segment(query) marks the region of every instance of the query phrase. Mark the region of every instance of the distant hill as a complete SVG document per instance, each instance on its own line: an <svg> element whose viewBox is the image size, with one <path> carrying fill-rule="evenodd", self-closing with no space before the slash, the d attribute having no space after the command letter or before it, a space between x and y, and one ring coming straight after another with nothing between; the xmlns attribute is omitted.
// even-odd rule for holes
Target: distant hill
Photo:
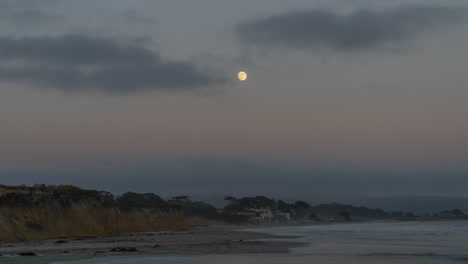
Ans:
<svg viewBox="0 0 468 264"><path fill-rule="evenodd" d="M380 209L372 209L361 206L357 207L357 206L341 204L332 203L330 204L322 204L310 207L309 212L320 218L329 218L336 219L342 217L344 213L349 215L350 219L357 220L373 220L388 219L390 214Z"/></svg>
<svg viewBox="0 0 468 264"><path fill-rule="evenodd" d="M229 195L221 195L205 196L195 195L191 195L189 196L192 201L197 201L202 202L213 205L214 206L219 209L224 208L227 204L227 203L224 199L224 198Z"/></svg>
<svg viewBox="0 0 468 264"><path fill-rule="evenodd" d="M400 196L378 197L354 194L350 193L351 194L343 194L338 197L328 196L323 196L312 194L307 197L296 197L292 198L282 197L275 197L278 199L282 199L287 202L297 201L301 199L308 202L313 205L335 203L348 204L359 207L360 206L377 209L378 208L390 213L394 211L411 212L419 216L430 215L446 210L460 209L462 211L466 214L468 214L468 198L460 197L426 196ZM202 201L213 205L218 208L222 208L226 205L225 196L221 195L205 196L198 196L194 195L189 197L195 201Z"/></svg>
<svg viewBox="0 0 468 264"><path fill-rule="evenodd" d="M388 212L396 211L411 212L417 215L423 216L428 214L430 215L446 210L459 209L465 213L468 213L468 198L458 197L421 196L397 196L393 197L369 197L353 200L351 203L355 205L364 206L374 208L380 208Z"/></svg>

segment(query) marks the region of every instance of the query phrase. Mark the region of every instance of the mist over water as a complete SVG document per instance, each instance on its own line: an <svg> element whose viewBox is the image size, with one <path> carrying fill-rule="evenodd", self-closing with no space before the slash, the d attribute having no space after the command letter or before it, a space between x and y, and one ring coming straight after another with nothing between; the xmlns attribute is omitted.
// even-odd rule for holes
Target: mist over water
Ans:
<svg viewBox="0 0 468 264"><path fill-rule="evenodd" d="M293 255L307 255L313 259L322 257L331 258L338 263L373 263L401 263L407 263L433 263L450 263L455 260L460 260L468 257L466 250L468 243L468 222L422 222L342 224L295 227L281 227L263 231L273 232L277 234L300 235L305 236L297 240L311 243L307 246L291 250ZM348 262L354 258L356 262ZM344 262L338 260L349 260Z"/></svg>
<svg viewBox="0 0 468 264"><path fill-rule="evenodd" d="M145 264L154 263L164 263L175 264L188 263L192 264L239 263L271 264L282 263L324 263L328 264L355 263L411 263L415 264L422 263L468 263L468 222L464 221L456 222L417 222L395 223L365 223L283 227L258 229L254 231L278 234L303 236L293 241L309 242L309 246L295 248L288 254L236 254L214 255L174 255L123 257L110 257L98 259L69 262L55 262L58 263L96 264L125 263Z"/></svg>

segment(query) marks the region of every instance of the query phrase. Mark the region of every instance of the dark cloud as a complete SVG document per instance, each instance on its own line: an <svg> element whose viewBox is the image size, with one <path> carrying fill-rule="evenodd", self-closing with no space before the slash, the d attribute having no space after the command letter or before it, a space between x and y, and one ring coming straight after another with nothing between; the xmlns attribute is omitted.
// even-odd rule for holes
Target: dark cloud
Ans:
<svg viewBox="0 0 468 264"><path fill-rule="evenodd" d="M187 90L199 88L221 82L223 78L202 72L194 65L188 62L164 60L155 52L139 44L122 44L110 39L89 37L84 35L69 35L56 37L25 37L21 38L5 37L0 37L0 81L28 83L32 86L57 88L66 91L87 91L129 93L150 89L157 90Z"/></svg>
<svg viewBox="0 0 468 264"><path fill-rule="evenodd" d="M397 45L408 41L420 33L440 27L455 24L468 18L468 11L462 8L427 6L407 6L391 10L381 11L374 11L365 9L344 15L335 13L330 11L318 10L299 11L267 17L263 19L242 23L237 26L237 33L241 40L247 43L265 47L281 47L297 49L326 48L345 51L363 50Z"/></svg>
<svg viewBox="0 0 468 264"><path fill-rule="evenodd" d="M17 26L30 27L34 27L40 24L56 23L64 19L63 15L54 14L50 14L37 9L26 9L28 10L15 11L13 12L3 13L1 19L5 22Z"/></svg>
<svg viewBox="0 0 468 264"><path fill-rule="evenodd" d="M9 10L18 9L39 8L39 7L46 8L53 6L55 6L61 2L61 0L1 0L0 3L0 8Z"/></svg>
<svg viewBox="0 0 468 264"><path fill-rule="evenodd" d="M56 0L35 0L31 1L21 0L14 1L10 0L2 0L0 3L0 21L4 24L23 27L36 27L45 24L56 23L64 19L64 15L58 14L50 13L48 9L52 6L58 5L56 4L60 3Z"/></svg>

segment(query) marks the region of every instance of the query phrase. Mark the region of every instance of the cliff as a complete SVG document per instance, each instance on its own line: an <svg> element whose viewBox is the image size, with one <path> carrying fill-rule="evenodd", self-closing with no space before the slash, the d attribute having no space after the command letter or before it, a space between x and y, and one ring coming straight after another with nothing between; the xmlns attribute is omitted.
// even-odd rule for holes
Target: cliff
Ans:
<svg viewBox="0 0 468 264"><path fill-rule="evenodd" d="M192 226L194 222L183 214L183 212L175 208L160 206L152 208L123 208L109 202L106 198L108 193L84 190L74 187L67 186L51 187L0 187L0 242L12 242L39 239L93 236L109 236L129 232L134 232L187 229ZM196 224L202 224L204 219L200 219Z"/></svg>

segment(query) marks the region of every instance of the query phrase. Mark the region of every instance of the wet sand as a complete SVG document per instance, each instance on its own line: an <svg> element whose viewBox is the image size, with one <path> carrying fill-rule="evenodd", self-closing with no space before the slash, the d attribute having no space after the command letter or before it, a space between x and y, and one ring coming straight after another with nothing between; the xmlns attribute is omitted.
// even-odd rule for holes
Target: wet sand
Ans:
<svg viewBox="0 0 468 264"><path fill-rule="evenodd" d="M244 231L237 231L241 227L229 226L214 226L185 231L173 232L150 232L125 234L118 236L102 238L80 238L60 239L0 244L0 263L49 263L55 261L61 261L83 259L107 256L135 254L135 255L144 254L206 254L251 253L288 253L290 248L304 245L300 243L283 241L280 239L295 238ZM22 252L31 252L38 256L16 256Z"/></svg>

